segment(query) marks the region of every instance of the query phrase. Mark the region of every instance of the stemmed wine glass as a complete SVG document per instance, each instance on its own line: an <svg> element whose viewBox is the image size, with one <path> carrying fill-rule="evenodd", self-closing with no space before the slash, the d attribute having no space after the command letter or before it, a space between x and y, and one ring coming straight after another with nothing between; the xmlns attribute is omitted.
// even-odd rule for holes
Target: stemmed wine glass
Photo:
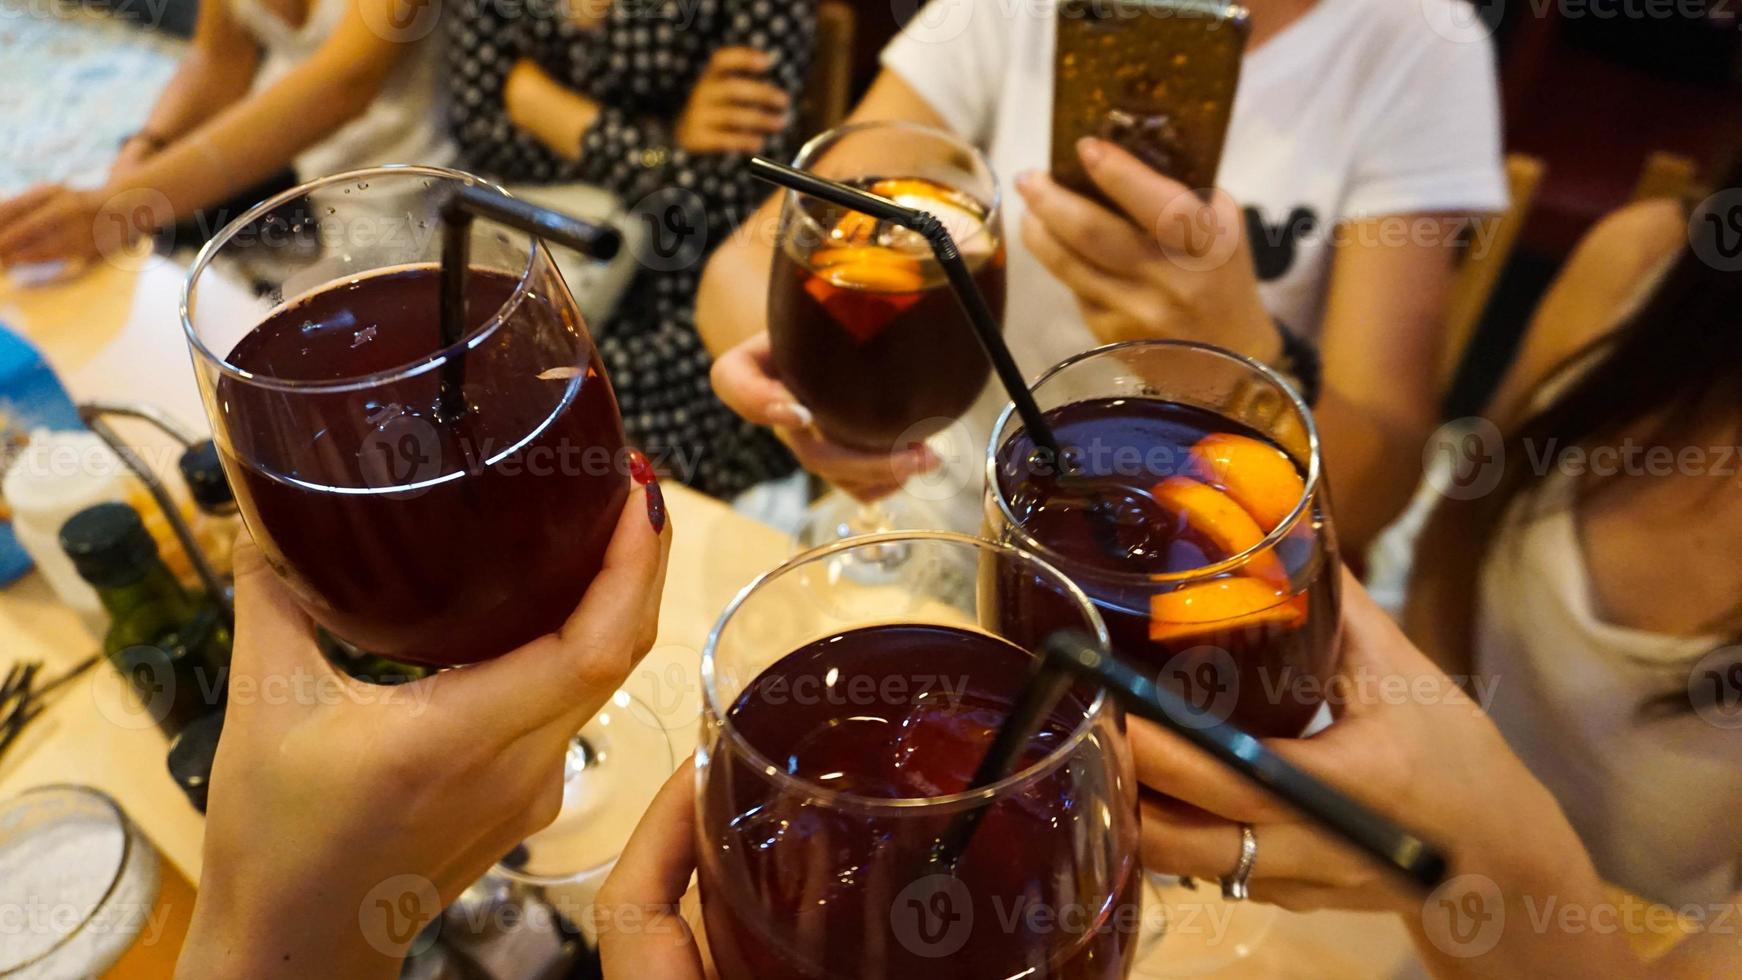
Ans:
<svg viewBox="0 0 1742 980"><path fill-rule="evenodd" d="M1036 662L1041 641L1057 629L1079 629L1105 643L1106 633L1089 598L1044 561L1018 549L948 532L901 532L858 537L805 553L755 580L727 607L703 652L704 715L698 765L701 898L710 951L722 980L927 976L1016 977L1112 980L1126 975L1136 942L1139 891L1135 774L1119 707L1096 688L1071 688L1028 747L1018 772L977 790L969 782ZM833 573L843 553L894 547L909 556L895 573L870 584ZM978 821L965 846L939 851L962 821Z"/></svg>
<svg viewBox="0 0 1742 980"><path fill-rule="evenodd" d="M247 527L312 619L368 654L444 667L494 657L560 626L595 575L630 485L616 399L577 308L544 247L524 234L481 221L473 224L467 311L471 329L457 346L443 345L439 321L440 205L448 185L476 178L435 167L391 167L327 177L260 204L223 229L197 257L184 292L183 318L215 441ZM447 419L439 409L440 389L452 363L463 355L465 414ZM319 251L286 248L312 232L280 215L279 205L313 199Z"/></svg>
<svg viewBox="0 0 1742 980"><path fill-rule="evenodd" d="M1036 455L1012 407L1001 416L987 450L985 511L988 536L1044 556L1089 595L1107 623L1113 652L1210 714L1261 737L1296 737L1328 719L1323 698L1337 667L1338 567L1313 417L1292 387L1263 365L1214 346L1178 341L1143 341L1107 346L1069 358L1040 377L1031 388L1066 455L1062 468ZM1137 974L1175 977L1209 971L1246 955L1275 918L1270 907L1238 906L1226 935L1213 942L1185 935L1163 937L1144 951ZM1173 913L1220 901L1216 888L1157 878L1149 895L1173 926L1222 918Z"/></svg>
<svg viewBox="0 0 1742 980"><path fill-rule="evenodd" d="M392 660L446 668L493 658L562 626L597 573L631 484L617 399L575 301L541 241L483 219L470 226L465 334L457 344L444 343L439 314L440 208L456 185L482 183L466 173L432 167L391 166L327 177L262 202L225 227L197 256L180 309L215 441L247 529L308 615L351 649ZM630 791L639 773L672 765L662 731L651 758L626 746L637 725L627 720L612 746L578 737L571 748L564 804L619 808L630 825L647 800ZM594 729L625 713L620 703L593 722ZM457 388L464 410L443 397Z"/></svg>
<svg viewBox="0 0 1742 980"><path fill-rule="evenodd" d="M813 414L820 434L839 444L877 454L901 450L936 435L973 405L989 377L991 367L927 242L914 231L789 190L784 196L772 269L768 312L773 361L783 381ZM817 136L803 147L792 165L827 178L852 184L939 217L955 241L995 316L1002 322L1005 300L1005 263L998 182L985 159L974 147L941 130L907 122L867 122L845 125ZM815 504L797 534L800 548L811 548L851 535L898 528L937 527L941 520L912 497L903 493L865 504L837 493Z"/></svg>

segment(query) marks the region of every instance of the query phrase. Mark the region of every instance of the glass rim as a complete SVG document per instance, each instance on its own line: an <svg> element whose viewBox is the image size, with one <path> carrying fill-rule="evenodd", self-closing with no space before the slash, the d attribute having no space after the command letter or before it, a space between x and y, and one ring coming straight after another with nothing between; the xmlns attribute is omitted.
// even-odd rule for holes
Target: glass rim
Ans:
<svg viewBox="0 0 1742 980"><path fill-rule="evenodd" d="M1099 645L1111 650L1111 639L1097 606L1077 584L1040 556L1009 544L955 532L903 530L855 536L803 552L756 576L736 594L708 633L701 656L702 704L705 725L718 731L755 770L779 786L795 790L811 800L844 809L889 813L952 810L995 800L1016 787L1047 774L1065 762L1115 703L1104 688L1098 686L1082 717L1066 739L1039 760L988 786L939 796L890 798L874 797L828 787L788 773L754 745L731 723L728 710L719 704L715 662L722 633L743 604L764 585L803 566L855 548L919 541L964 545L1014 556L1032 564L1056 581L1086 615ZM698 778L712 753L705 743L695 755Z"/></svg>
<svg viewBox="0 0 1742 980"><path fill-rule="evenodd" d="M35 956L12 965L0 964L0 977L14 976L21 971L43 963L67 946L94 922L115 896L126 873L135 845L134 825L115 799L100 789L82 784L66 783L47 783L27 788L0 805L7 809L37 794L67 794L85 798L98 804L113 816L115 825L122 835L122 848L113 873L100 896L91 906L89 910L72 928Z"/></svg>
<svg viewBox="0 0 1742 980"><path fill-rule="evenodd" d="M966 152L985 169L991 184L991 200L986 203L986 212L974 234L955 242L958 247L990 235L1001 213L1003 191L996 172L985 154L977 147L950 131L923 123L906 120L865 120L842 124L811 137L799 148L791 164L794 168L808 172L814 158L829 144L849 135L874 130L905 130L942 140ZM796 218L825 240L828 233L804 208L795 208ZM785 188L782 197L783 205L800 193Z"/></svg>
<svg viewBox="0 0 1742 980"><path fill-rule="evenodd" d="M390 384L441 368L453 354L474 348L498 330L524 299L543 244L539 238L530 235L526 261L509 296L489 318L455 342L401 365L362 375L338 379L298 380L278 378L239 368L210 349L191 321L191 308L197 282L220 251L246 226L273 210L323 188L342 183L419 176L479 185L508 195L507 191L496 183L467 172L443 167L409 164L388 164L343 172L308 181L263 200L227 224L202 247L189 268L180 297L178 312L185 334L196 357L215 367L221 374L254 387L278 391L317 394L342 393ZM329 287L335 279L295 298ZM282 302L273 308L274 312L286 304Z"/></svg>
<svg viewBox="0 0 1742 980"><path fill-rule="evenodd" d="M1066 567L1086 569L1096 580L1124 583L1185 584L1211 579L1248 565L1256 554L1275 548L1309 513L1321 479L1321 448L1315 420L1310 410L1294 387L1272 368L1248 356L1212 344L1176 339L1144 339L1103 345L1071 356L1050 368L1029 384L1029 392L1036 393L1055 376L1086 361L1130 350L1160 348L1190 350L1219 357L1250 369L1282 393L1301 421L1307 438L1308 457L1302 492L1288 515L1256 544L1222 560L1185 571L1156 573L1104 570L1063 555L1033 537L1012 512L998 480L1000 438L1015 413L1015 402L1007 402L994 424L985 455L986 492L995 501L1008 533L1019 539L1023 547L1047 557Z"/></svg>

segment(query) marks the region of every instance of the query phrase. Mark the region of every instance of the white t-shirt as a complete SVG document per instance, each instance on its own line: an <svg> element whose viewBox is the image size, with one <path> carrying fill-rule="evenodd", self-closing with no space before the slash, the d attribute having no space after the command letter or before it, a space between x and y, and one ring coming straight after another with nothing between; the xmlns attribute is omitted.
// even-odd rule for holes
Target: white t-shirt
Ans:
<svg viewBox="0 0 1742 980"><path fill-rule="evenodd" d="M1245 206L1264 304L1281 322L1310 337L1319 332L1336 225L1352 219L1429 212L1477 213L1502 210L1507 204L1493 47L1465 0L1319 0L1314 7L1245 58L1217 183ZM1025 204L1009 187L1016 173L1048 168L1056 10L1054 0L932 0L882 53L883 64L919 93L958 133L984 149L1003 187L1009 275L1006 334L1019 365L1029 377L1095 344L1070 294L1025 248L1018 233ZM957 526L977 526L983 452L997 414L1008 400L994 381L941 450L956 477L940 482L955 491Z"/></svg>

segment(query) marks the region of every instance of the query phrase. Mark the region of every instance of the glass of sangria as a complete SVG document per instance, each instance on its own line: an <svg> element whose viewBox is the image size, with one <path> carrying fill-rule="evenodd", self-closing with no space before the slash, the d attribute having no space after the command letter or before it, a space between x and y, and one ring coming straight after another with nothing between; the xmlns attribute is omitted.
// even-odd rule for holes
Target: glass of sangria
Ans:
<svg viewBox="0 0 1742 980"><path fill-rule="evenodd" d="M453 185L479 180L457 170L395 165L328 177L265 201L226 226L201 252L190 271L181 310L214 440L247 530L309 617L349 647L394 661L449 668L498 656L562 626L597 573L631 484L617 399L574 299L541 241L483 219L470 226L466 313L470 329L452 347L444 343L439 313L440 209ZM618 809L631 823L646 800L625 789L651 761L576 736L566 759L564 808ZM443 378L463 355L463 413L441 411Z"/></svg>
<svg viewBox="0 0 1742 980"><path fill-rule="evenodd" d="M1036 663L1041 640L1055 628L1073 628L1106 641L1099 615L1083 592L1039 558L1011 547L943 531L862 536L809 552L758 578L734 600L710 635L703 653L704 715L698 765L699 870L703 917L713 961L722 980L804 980L938 976L1001 978L1032 975L1073 980L1113 980L1127 975L1139 930L1141 882L1137 853L1136 782L1119 707L1095 688L1072 687L1033 738L1015 774L975 790L971 779ZM869 585L832 573L840 552L892 546L906 550L899 574ZM978 819L976 829L950 858L937 852L959 822Z"/></svg>
<svg viewBox="0 0 1742 980"><path fill-rule="evenodd" d="M1206 712L1260 737L1297 737L1329 720L1324 698L1337 669L1338 565L1313 417L1290 385L1258 362L1210 345L1173 341L1142 341L1102 347L1068 359L1043 375L1031 388L1064 451L1059 466L1036 453L1012 407L1002 414L987 451L986 525L988 536L1044 556L1090 596L1106 623L1114 653ZM1246 955L1274 917L1267 907L1241 906L1228 933L1204 944L1177 938L1143 954L1139 975L1176 975L1200 972ZM1151 897L1178 920L1213 921L1183 907L1220 901L1214 887L1193 889L1155 881Z"/></svg>
<svg viewBox="0 0 1742 980"><path fill-rule="evenodd" d="M939 433L971 407L990 377L990 364L928 243L912 230L788 190L784 198L771 274L768 321L773 360L783 381L813 414L818 431L833 442L868 452L887 453L919 444ZM935 214L951 233L994 315L1002 322L1007 287L998 182L982 154L951 134L912 122L870 122L845 125L817 136L803 147L792 165ZM800 547L809 549L851 535L896 528L935 527L939 521L911 496L897 494L878 502L858 503L837 493L816 504L797 534Z"/></svg>
<svg viewBox="0 0 1742 980"><path fill-rule="evenodd" d="M440 205L449 186L475 177L433 167L389 167L328 177L261 203L222 230L199 254L185 288L182 313L214 439L246 525L272 566L319 625L370 655L440 667L493 658L562 625L596 574L630 484L618 404L578 308L542 243L485 220L472 223L467 305L469 332L451 349L443 343L439 317ZM450 419L437 409L446 365L463 354L465 412ZM284 217L279 205L305 197L316 202L313 218Z"/></svg>

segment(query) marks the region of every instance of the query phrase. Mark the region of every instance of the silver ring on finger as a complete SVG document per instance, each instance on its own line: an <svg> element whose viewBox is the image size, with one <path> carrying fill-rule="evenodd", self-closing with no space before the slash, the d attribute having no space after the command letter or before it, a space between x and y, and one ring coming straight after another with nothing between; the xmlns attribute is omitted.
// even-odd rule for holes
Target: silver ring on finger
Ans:
<svg viewBox="0 0 1742 980"><path fill-rule="evenodd" d="M1240 828L1241 833L1240 854L1235 868L1231 873L1221 878L1222 895L1225 900L1233 902L1247 901L1249 894L1249 880L1256 862L1257 850L1257 841L1254 828L1249 824L1242 824Z"/></svg>

